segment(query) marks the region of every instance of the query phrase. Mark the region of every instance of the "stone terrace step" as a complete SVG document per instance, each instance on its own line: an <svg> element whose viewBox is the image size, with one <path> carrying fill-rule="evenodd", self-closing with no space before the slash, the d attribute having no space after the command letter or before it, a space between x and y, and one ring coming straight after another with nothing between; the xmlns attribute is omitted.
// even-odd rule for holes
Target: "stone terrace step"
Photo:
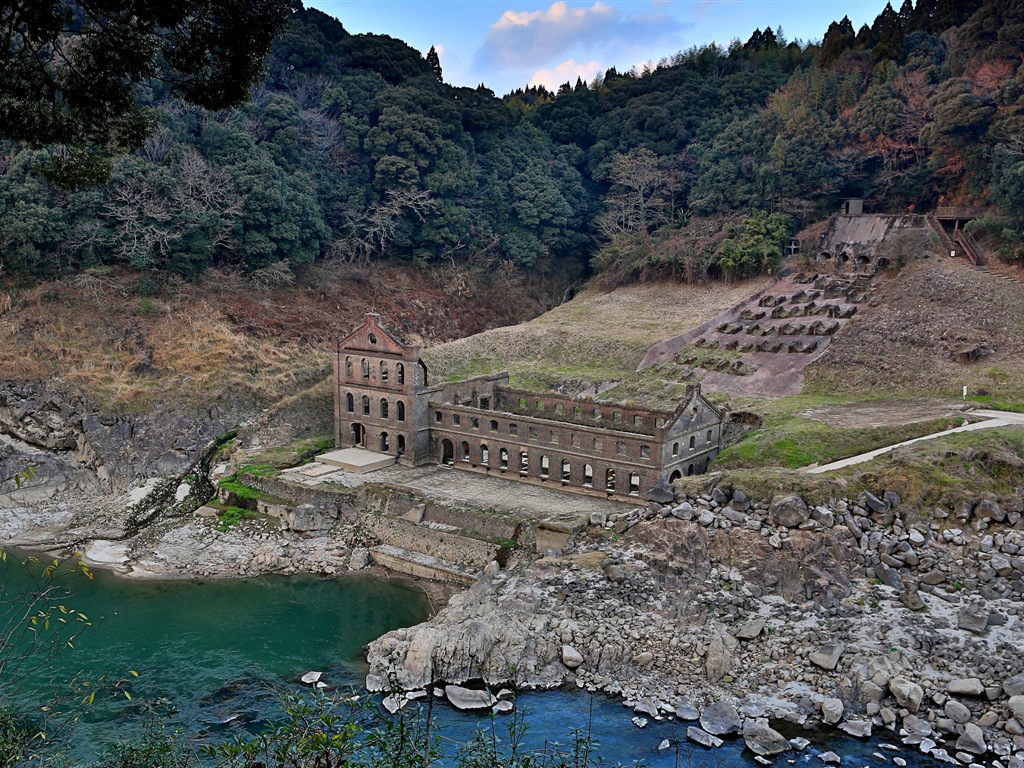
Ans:
<svg viewBox="0 0 1024 768"><path fill-rule="evenodd" d="M384 543L371 549L372 558L380 565L389 569L417 577L469 585L474 584L480 574L441 559Z"/></svg>

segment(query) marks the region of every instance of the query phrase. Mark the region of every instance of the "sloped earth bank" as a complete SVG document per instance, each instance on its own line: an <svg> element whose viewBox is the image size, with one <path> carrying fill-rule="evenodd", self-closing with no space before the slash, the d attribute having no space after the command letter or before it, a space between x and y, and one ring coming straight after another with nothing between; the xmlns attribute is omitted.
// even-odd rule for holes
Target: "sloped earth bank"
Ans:
<svg viewBox="0 0 1024 768"><path fill-rule="evenodd" d="M903 507L897 494L837 500L810 510L795 496L753 505L740 491L730 496L716 489L709 495L647 506L612 520L593 519L590 529L558 555L510 572L494 569L427 624L393 631L369 645L370 688L381 688L389 679L410 690L438 682L553 687L565 684L621 695L646 717L654 713L691 720L700 712L703 729L719 735L743 729L755 740L764 736L758 717L804 724L831 723L858 737L872 734L954 762L1024 766L1024 601L1024 496L920 513Z"/></svg>

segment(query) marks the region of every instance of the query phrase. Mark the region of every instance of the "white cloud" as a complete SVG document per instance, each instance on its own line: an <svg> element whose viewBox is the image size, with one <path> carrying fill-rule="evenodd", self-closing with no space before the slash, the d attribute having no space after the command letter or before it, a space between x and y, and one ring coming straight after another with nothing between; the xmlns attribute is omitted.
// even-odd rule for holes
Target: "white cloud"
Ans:
<svg viewBox="0 0 1024 768"><path fill-rule="evenodd" d="M542 85L553 91L566 82L574 85L577 78L582 78L584 82L591 82L597 74L604 71L605 67L597 61L591 61L581 64L574 59L570 59L552 68L537 70L532 76L529 84L533 86Z"/></svg>
<svg viewBox="0 0 1024 768"><path fill-rule="evenodd" d="M544 10L532 11L506 10L491 27L483 44L474 55L474 68L484 71L498 69L529 69L562 59L573 50L597 50L615 55L624 50L649 49L658 43L677 38L684 25L657 6L646 13L626 14L599 0L586 7L572 7L563 0L559 0Z"/></svg>

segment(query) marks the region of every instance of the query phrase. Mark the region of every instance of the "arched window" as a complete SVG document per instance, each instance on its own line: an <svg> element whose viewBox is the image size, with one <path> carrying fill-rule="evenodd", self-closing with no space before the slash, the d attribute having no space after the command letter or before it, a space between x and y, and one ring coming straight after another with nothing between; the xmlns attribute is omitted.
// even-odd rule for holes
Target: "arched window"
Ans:
<svg viewBox="0 0 1024 768"><path fill-rule="evenodd" d="M346 407L348 412L353 413L354 411L354 398L352 393L346 393Z"/></svg>
<svg viewBox="0 0 1024 768"><path fill-rule="evenodd" d="M691 436L689 439L689 447L692 451L694 448L695 450L696 440L695 436Z"/></svg>
<svg viewBox="0 0 1024 768"><path fill-rule="evenodd" d="M368 395L363 395L361 399L362 403L362 410L364 415L370 415L370 399Z"/></svg>
<svg viewBox="0 0 1024 768"><path fill-rule="evenodd" d="M587 463L584 467L583 484L584 487L593 487L593 468L591 464Z"/></svg>
<svg viewBox="0 0 1024 768"><path fill-rule="evenodd" d="M645 459L650 459L650 447L645 445L641 445L640 450L640 458Z"/></svg>
<svg viewBox="0 0 1024 768"><path fill-rule="evenodd" d="M548 457L542 454L540 462L540 477L543 479L547 479L549 475L550 466Z"/></svg>
<svg viewBox="0 0 1024 768"><path fill-rule="evenodd" d="M386 361L380 361L380 382L387 382L389 377L389 373L388 368Z"/></svg>
<svg viewBox="0 0 1024 768"><path fill-rule="evenodd" d="M626 443L621 441L616 443L616 454L626 454Z"/></svg>
<svg viewBox="0 0 1024 768"><path fill-rule="evenodd" d="M497 420L490 420L489 426L491 431L497 431L498 427L498 423Z"/></svg>
<svg viewBox="0 0 1024 768"><path fill-rule="evenodd" d="M406 441L404 435L398 435L397 440L397 446L398 454L403 455L406 451Z"/></svg>
<svg viewBox="0 0 1024 768"><path fill-rule="evenodd" d="M713 430L708 430L706 434L706 443L710 444L712 442L713 436Z"/></svg>
<svg viewBox="0 0 1024 768"><path fill-rule="evenodd" d="M694 468L693 464L689 464L687 468L687 475L691 477L694 473Z"/></svg>
<svg viewBox="0 0 1024 768"><path fill-rule="evenodd" d="M368 334L368 339L371 345L376 345L377 343L377 338L375 334L371 332L371 333Z"/></svg>
<svg viewBox="0 0 1024 768"><path fill-rule="evenodd" d="M639 496L640 490L640 479L639 475L631 472L629 482L629 495L634 496Z"/></svg>
<svg viewBox="0 0 1024 768"><path fill-rule="evenodd" d="M507 449L501 448L499 451L499 465L500 469L508 469L508 461L509 455Z"/></svg>
<svg viewBox="0 0 1024 768"><path fill-rule="evenodd" d="M614 468L607 468L605 475L605 490L611 492L615 491L616 485L615 471Z"/></svg>
<svg viewBox="0 0 1024 768"><path fill-rule="evenodd" d="M367 359L363 358L361 361L361 371L363 379L370 379L370 368L369 363Z"/></svg>
<svg viewBox="0 0 1024 768"><path fill-rule="evenodd" d="M563 459L561 462L561 471L560 475L562 483L566 483L570 480L571 472L571 463L567 460Z"/></svg>
<svg viewBox="0 0 1024 768"><path fill-rule="evenodd" d="M529 461L527 452L523 451L519 453L519 472L524 475L528 473Z"/></svg>
<svg viewBox="0 0 1024 768"><path fill-rule="evenodd" d="M387 399L383 398L380 401L380 418L384 419L388 418L389 414L389 405Z"/></svg>
<svg viewBox="0 0 1024 768"><path fill-rule="evenodd" d="M678 442L674 442L672 448L672 456L674 457L679 455L679 444Z"/></svg>
<svg viewBox="0 0 1024 768"><path fill-rule="evenodd" d="M396 382L399 384L404 384L405 380L404 371L404 367L403 363L397 363L396 368Z"/></svg>
<svg viewBox="0 0 1024 768"><path fill-rule="evenodd" d="M390 449L388 433L386 432L381 432L380 437L380 449L383 453Z"/></svg>
<svg viewBox="0 0 1024 768"><path fill-rule="evenodd" d="M464 461L469 461L470 457L470 451L468 442L464 441L461 444L461 459Z"/></svg>
<svg viewBox="0 0 1024 768"><path fill-rule="evenodd" d="M481 459L481 463L485 465L489 464L489 452L488 448L486 444L481 444L480 449Z"/></svg>
<svg viewBox="0 0 1024 768"><path fill-rule="evenodd" d="M403 401L397 401L396 406L396 415L398 421L405 421L405 405Z"/></svg>
<svg viewBox="0 0 1024 768"><path fill-rule="evenodd" d="M351 357L346 357L345 362L345 373L346 377L351 378L353 375L353 366Z"/></svg>

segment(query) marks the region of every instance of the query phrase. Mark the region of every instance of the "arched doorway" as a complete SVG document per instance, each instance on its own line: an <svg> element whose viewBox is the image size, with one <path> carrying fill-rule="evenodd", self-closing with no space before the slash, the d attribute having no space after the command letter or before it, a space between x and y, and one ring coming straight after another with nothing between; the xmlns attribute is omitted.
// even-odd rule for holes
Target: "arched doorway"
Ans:
<svg viewBox="0 0 1024 768"><path fill-rule="evenodd" d="M673 471L668 482L673 483L677 480L679 480L682 476L681 472L679 470Z"/></svg>
<svg viewBox="0 0 1024 768"><path fill-rule="evenodd" d="M389 436L387 432L381 432L380 437L380 449L382 452L386 452L390 450Z"/></svg>
<svg viewBox="0 0 1024 768"><path fill-rule="evenodd" d="M453 465L454 461L454 446L451 440L447 439L443 439L441 445L441 464L449 466Z"/></svg>
<svg viewBox="0 0 1024 768"><path fill-rule="evenodd" d="M353 446L364 447L365 435L365 428L360 423L352 423L352 442Z"/></svg>

